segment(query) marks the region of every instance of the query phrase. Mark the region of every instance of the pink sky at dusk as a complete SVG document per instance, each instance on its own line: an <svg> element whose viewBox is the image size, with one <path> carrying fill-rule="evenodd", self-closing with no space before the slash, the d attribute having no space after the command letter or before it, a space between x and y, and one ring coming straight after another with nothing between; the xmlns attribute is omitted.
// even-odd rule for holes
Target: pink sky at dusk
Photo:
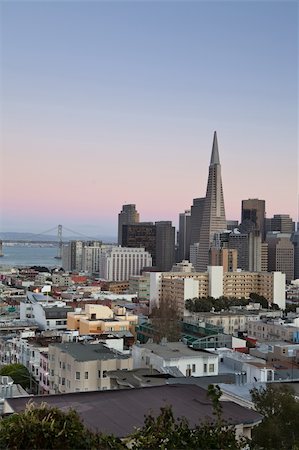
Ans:
<svg viewBox="0 0 299 450"><path fill-rule="evenodd" d="M70 228L91 235L105 234L115 236L117 232L117 216L123 203L135 203L142 221L171 220L177 225L179 213L190 208L193 198L205 196L213 134L217 129L227 219L240 219L241 199L252 198L266 199L267 217L284 212L297 220L298 190L297 82L298 78L297 5L291 2L239 2L169 2L143 2L139 5L135 2L47 2L42 5L37 2L6 2L2 7L3 68L1 93L3 98L1 129L0 231L25 231L39 232L61 223Z"/></svg>

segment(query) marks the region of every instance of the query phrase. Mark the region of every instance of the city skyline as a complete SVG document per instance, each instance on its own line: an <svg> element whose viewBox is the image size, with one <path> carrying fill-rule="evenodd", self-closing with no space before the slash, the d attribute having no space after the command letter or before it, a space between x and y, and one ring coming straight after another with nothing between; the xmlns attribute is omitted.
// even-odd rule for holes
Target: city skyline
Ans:
<svg viewBox="0 0 299 450"><path fill-rule="evenodd" d="M1 6L3 72L1 77L3 98L2 115L1 231L27 231L38 232L60 223L88 235L117 234L117 216L123 204L136 203L142 221L172 220L177 227L179 214L191 206L193 198L204 197L213 131L217 130L221 160L227 219L240 219L242 200L252 198L265 199L267 217L281 213L289 214L297 222L297 39L297 4L290 2L237 3L233 2L150 3L69 3L5 2Z"/></svg>

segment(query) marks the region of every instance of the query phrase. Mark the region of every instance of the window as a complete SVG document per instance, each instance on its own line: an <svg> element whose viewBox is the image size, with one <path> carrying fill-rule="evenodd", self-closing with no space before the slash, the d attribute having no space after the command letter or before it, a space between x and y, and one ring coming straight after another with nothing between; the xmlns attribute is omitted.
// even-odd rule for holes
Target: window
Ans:
<svg viewBox="0 0 299 450"><path fill-rule="evenodd" d="M107 371L103 371L103 378L107 377Z"/></svg>
<svg viewBox="0 0 299 450"><path fill-rule="evenodd" d="M99 369L98 373L98 377L101 378L101 371Z"/></svg>
<svg viewBox="0 0 299 450"><path fill-rule="evenodd" d="M214 364L209 364L209 373L215 372L214 371Z"/></svg>
<svg viewBox="0 0 299 450"><path fill-rule="evenodd" d="M207 373L207 364L204 364L204 373Z"/></svg>
<svg viewBox="0 0 299 450"><path fill-rule="evenodd" d="M80 372L76 372L76 378L75 376L76 380L80 380Z"/></svg>
<svg viewBox="0 0 299 450"><path fill-rule="evenodd" d="M88 371L86 371L85 374L85 379L88 379Z"/></svg>
<svg viewBox="0 0 299 450"><path fill-rule="evenodd" d="M194 364L192 364L192 373L196 372L196 365Z"/></svg>
<svg viewBox="0 0 299 450"><path fill-rule="evenodd" d="M61 385L62 384L64 387L65 383L65 378L63 376L62 381Z"/></svg>

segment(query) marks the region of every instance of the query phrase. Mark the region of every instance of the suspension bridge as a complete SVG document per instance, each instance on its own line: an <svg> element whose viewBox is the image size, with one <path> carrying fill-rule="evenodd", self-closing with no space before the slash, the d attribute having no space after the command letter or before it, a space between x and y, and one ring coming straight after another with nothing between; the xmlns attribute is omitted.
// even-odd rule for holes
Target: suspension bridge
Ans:
<svg viewBox="0 0 299 450"><path fill-rule="evenodd" d="M74 235L74 239L80 239L85 240L98 241L99 238L88 236L82 233L78 232L59 224L59 225L39 233L27 233L29 238L19 239L2 239L1 241L4 243L43 244L54 244L57 248L57 255L54 257L57 259L62 259L62 248L63 244L69 241L72 237L68 235L67 238L63 236L63 231L66 231L72 235ZM55 235L51 234L51 233L55 233Z"/></svg>

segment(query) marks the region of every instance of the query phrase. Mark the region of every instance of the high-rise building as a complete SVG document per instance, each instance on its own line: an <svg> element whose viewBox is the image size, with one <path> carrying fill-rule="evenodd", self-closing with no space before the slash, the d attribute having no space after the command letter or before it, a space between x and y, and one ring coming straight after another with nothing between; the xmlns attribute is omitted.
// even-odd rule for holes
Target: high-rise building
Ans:
<svg viewBox="0 0 299 450"><path fill-rule="evenodd" d="M282 233L293 233L295 230L295 223L292 219L288 214L276 214L278 215L274 215L271 219L271 231L278 231Z"/></svg>
<svg viewBox="0 0 299 450"><path fill-rule="evenodd" d="M171 221L159 221L155 222L156 230L156 264L157 270L162 271L170 271L172 267L175 262L175 227L173 227Z"/></svg>
<svg viewBox="0 0 299 450"><path fill-rule="evenodd" d="M205 271L209 263L209 251L215 233L226 229L226 222L224 201L221 174L221 168L218 149L217 134L214 132L212 151L210 163L206 195L204 203L204 208L200 230L199 245L199 271Z"/></svg>
<svg viewBox="0 0 299 450"><path fill-rule="evenodd" d="M265 237L264 225L265 221L265 200L253 199L248 199L242 201L241 221L244 227L247 224L245 223L252 224L252 228L247 231L259 231L261 235L263 241Z"/></svg>
<svg viewBox="0 0 299 450"><path fill-rule="evenodd" d="M172 221L161 221L154 224L150 222L141 222L137 224L123 225L122 246L127 247L142 247L151 254L153 266L154 266L159 270L166 271L171 269L175 261L175 229L172 225Z"/></svg>
<svg viewBox="0 0 299 450"><path fill-rule="evenodd" d="M290 234L282 233L273 231L275 232L267 232L268 254L268 271L280 271L286 275L286 281L289 282L294 279L294 246L290 239Z"/></svg>
<svg viewBox="0 0 299 450"><path fill-rule="evenodd" d="M227 230L234 231L234 229L238 228L239 224L238 220L227 220Z"/></svg>
<svg viewBox="0 0 299 450"><path fill-rule="evenodd" d="M127 204L122 206L122 211L119 213L118 218L118 245L122 245L122 229L123 225L130 224L139 223L139 214L136 210L136 205L134 204Z"/></svg>
<svg viewBox="0 0 299 450"><path fill-rule="evenodd" d="M236 232L231 233L229 236L229 248L237 250L238 258L238 263L237 268L246 271L248 270L249 251L248 244L248 234L236 231Z"/></svg>
<svg viewBox="0 0 299 450"><path fill-rule="evenodd" d="M123 225L122 240L121 245L124 247L135 247L133 248L143 247L151 254L153 267L156 265L156 226L151 222L142 222L135 224Z"/></svg>
<svg viewBox="0 0 299 450"><path fill-rule="evenodd" d="M99 277L109 281L118 281L129 280L130 276L135 275L140 275L143 268L152 266L152 259L150 254L143 248L126 248L113 246L101 252L99 266Z"/></svg>
<svg viewBox="0 0 299 450"><path fill-rule="evenodd" d="M191 231L191 210L187 210L179 215L179 220L178 243L178 262L185 260L189 260L190 254Z"/></svg>
<svg viewBox="0 0 299 450"><path fill-rule="evenodd" d="M238 252L236 249L222 248L218 249L214 247L213 246L210 250L210 265L213 266L222 266L224 272L234 272L237 270L238 266Z"/></svg>
<svg viewBox="0 0 299 450"><path fill-rule="evenodd" d="M292 234L292 238L291 239L294 246L294 279L299 279L299 231L297 231Z"/></svg>
<svg viewBox="0 0 299 450"><path fill-rule="evenodd" d="M195 198L197 199L193 199L193 204L191 207L191 220L190 241L190 245L194 244L199 242L200 233L200 229L204 210L204 206L205 198Z"/></svg>

